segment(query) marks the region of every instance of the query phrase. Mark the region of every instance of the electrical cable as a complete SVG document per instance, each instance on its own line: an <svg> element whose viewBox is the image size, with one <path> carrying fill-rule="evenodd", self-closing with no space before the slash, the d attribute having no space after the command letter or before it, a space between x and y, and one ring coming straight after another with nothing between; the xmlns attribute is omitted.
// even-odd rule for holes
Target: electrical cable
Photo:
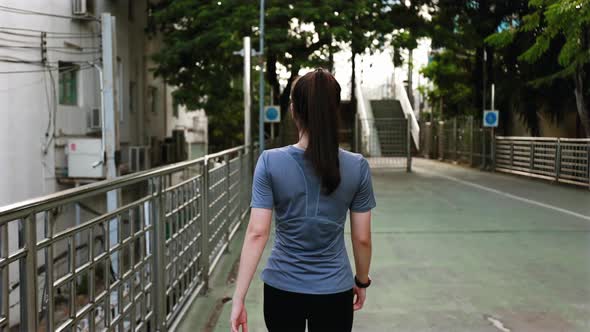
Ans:
<svg viewBox="0 0 590 332"><path fill-rule="evenodd" d="M79 19L93 21L101 21L96 17L92 16L86 17L54 14L28 10L5 6L0 5L0 11L4 11L6 12L27 15L36 15L52 17L56 18L71 19Z"/></svg>
<svg viewBox="0 0 590 332"><path fill-rule="evenodd" d="M88 66L76 66L64 67L68 69L66 69L57 67L52 67L48 66L42 69L32 70L22 70L8 71L4 71L0 72L0 74L13 74L30 73L34 73L50 71L60 70L60 73L67 73L72 71L81 70L85 70L93 68L94 67L90 65Z"/></svg>
<svg viewBox="0 0 590 332"><path fill-rule="evenodd" d="M93 34L85 35L75 34L76 33L69 35L47 35L46 38L49 39L99 39L101 38L101 34ZM4 31L0 29L0 34L4 34L14 36L20 37L33 38L37 39L41 37L41 34L37 35L25 34L17 32L8 31Z"/></svg>
<svg viewBox="0 0 590 332"><path fill-rule="evenodd" d="M99 33L93 34L95 33L83 33L67 32L63 32L47 31L34 29L26 28L20 28L10 27L0 26L0 30L9 30L20 31L45 33L49 34L66 35L85 35L83 36L90 35L97 35L101 33Z"/></svg>

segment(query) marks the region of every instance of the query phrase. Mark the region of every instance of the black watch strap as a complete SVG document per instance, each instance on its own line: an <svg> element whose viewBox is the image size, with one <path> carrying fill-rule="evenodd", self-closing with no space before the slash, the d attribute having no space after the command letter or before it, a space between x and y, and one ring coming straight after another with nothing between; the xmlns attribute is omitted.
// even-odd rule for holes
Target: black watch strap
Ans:
<svg viewBox="0 0 590 332"><path fill-rule="evenodd" d="M359 281L357 277L355 275L355 283L358 288L368 288L371 284L372 281L369 275L368 280L368 282L367 283L363 283Z"/></svg>

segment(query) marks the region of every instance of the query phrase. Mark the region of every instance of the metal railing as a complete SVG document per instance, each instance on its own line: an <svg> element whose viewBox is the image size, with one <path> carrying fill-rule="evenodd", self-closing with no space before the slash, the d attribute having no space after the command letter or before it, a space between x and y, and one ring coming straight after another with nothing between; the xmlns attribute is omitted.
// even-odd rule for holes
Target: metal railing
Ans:
<svg viewBox="0 0 590 332"><path fill-rule="evenodd" d="M590 187L590 139L545 138L523 137L496 137L495 152L495 169L499 171L527 176L552 180L558 182Z"/></svg>
<svg viewBox="0 0 590 332"><path fill-rule="evenodd" d="M403 118L393 118L363 119L357 119L355 133L356 133L355 142L356 152L363 154L368 160L372 167L405 167L407 171L411 171L412 152L411 149L411 122ZM365 126L371 129L367 132Z"/></svg>
<svg viewBox="0 0 590 332"><path fill-rule="evenodd" d="M247 213L249 205L252 168L257 152L243 147L237 147L197 159L133 174L80 187L0 208L0 330L93 331L143 331L166 330L178 321L194 297L208 286L209 277ZM105 213L106 195L108 191L117 191L120 202L118 209ZM80 205L85 207L80 215Z"/></svg>
<svg viewBox="0 0 590 332"><path fill-rule="evenodd" d="M454 118L446 121L430 122L425 122L421 123L422 142L423 142L420 154L427 158L443 160L449 160L485 168L492 165L492 148L491 131L476 125L473 116Z"/></svg>

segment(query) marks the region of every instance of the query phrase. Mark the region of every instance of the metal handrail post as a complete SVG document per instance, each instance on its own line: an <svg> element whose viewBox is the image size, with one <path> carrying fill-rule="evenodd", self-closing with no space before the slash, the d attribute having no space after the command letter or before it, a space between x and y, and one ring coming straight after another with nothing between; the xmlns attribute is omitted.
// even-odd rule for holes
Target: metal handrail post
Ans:
<svg viewBox="0 0 590 332"><path fill-rule="evenodd" d="M354 144L353 151L356 153L361 153L359 150L359 127L358 123L359 121L359 117L358 113L355 113L354 133Z"/></svg>
<svg viewBox="0 0 590 332"><path fill-rule="evenodd" d="M510 142L510 167L513 168L514 166L514 143L511 139Z"/></svg>
<svg viewBox="0 0 590 332"><path fill-rule="evenodd" d="M590 140L587 144L587 169L588 185L588 189L590 189Z"/></svg>
<svg viewBox="0 0 590 332"><path fill-rule="evenodd" d="M407 123L406 143L407 153L407 165L406 170L407 172L411 172L412 168L412 162L411 141L411 122L409 116L406 121Z"/></svg>
<svg viewBox="0 0 590 332"><path fill-rule="evenodd" d="M556 149L554 166L555 168L555 182L559 182L560 177L561 165L561 145L559 137L556 142Z"/></svg>
<svg viewBox="0 0 590 332"><path fill-rule="evenodd" d="M47 267L46 272L46 277L47 299L48 299L46 308L47 312L47 321L48 329L51 330L55 327L55 321L53 313L55 304L53 300L54 296L54 290L53 286L54 280L54 246L47 246L46 263ZM55 231L55 219L51 213L48 213L47 216L48 220L47 225L47 238L51 239L54 235ZM95 315L91 315L92 318ZM92 245L93 241L90 242Z"/></svg>
<svg viewBox="0 0 590 332"><path fill-rule="evenodd" d="M209 158L205 157L203 165L203 171L201 184L202 188L202 210L201 229L202 239L201 243L202 247L201 249L203 262L203 288L206 292L209 287L209 268L210 264L209 255L209 244L208 246L209 238L208 222L209 208Z"/></svg>
<svg viewBox="0 0 590 332"><path fill-rule="evenodd" d="M453 157L454 161L458 161L458 134L457 117L453 118Z"/></svg>
<svg viewBox="0 0 590 332"><path fill-rule="evenodd" d="M535 142L531 140L530 143L530 148L529 146L530 152L529 171L531 174L533 171L534 167L535 149Z"/></svg>
<svg viewBox="0 0 590 332"><path fill-rule="evenodd" d="M243 197L244 193L243 186L243 181L245 181L245 174L243 174L244 164L244 157L243 159L244 154L241 150L238 152L239 164L239 175L238 196L239 201L238 204L238 214L238 223L241 223L242 219L241 217L243 213L244 209L244 201Z"/></svg>
<svg viewBox="0 0 590 332"><path fill-rule="evenodd" d="M37 288L37 255L36 226L35 213L33 212L24 220L25 224L25 237L26 255L25 262L27 271L26 276L20 276L26 278L26 287L23 288L26 292L26 308L27 312L26 319L26 331L37 331ZM75 255L70 258L74 260ZM23 289L21 284L21 286L21 292ZM54 299L50 299L51 302Z"/></svg>
<svg viewBox="0 0 590 332"><path fill-rule="evenodd" d="M161 331L166 331L166 295L165 272L166 261L164 256L166 241L165 237L166 205L164 187L165 184L164 175L157 177L157 184L155 201L155 207L153 213L155 218L152 220L154 229L154 245L153 249L154 259L154 266L153 270L155 275L154 282L154 305L156 330Z"/></svg>
<svg viewBox="0 0 590 332"><path fill-rule="evenodd" d="M230 210L230 203L231 196L230 192L231 184L231 177L230 162L229 153L224 156L225 167L226 185L226 205L225 210L226 220L225 239L227 244L225 252L229 252L229 245L231 229Z"/></svg>
<svg viewBox="0 0 590 332"><path fill-rule="evenodd" d="M494 171L496 167L496 141L495 130L493 127L490 131L490 145L491 143L490 149L491 167L491 171Z"/></svg>
<svg viewBox="0 0 590 332"><path fill-rule="evenodd" d="M474 158L473 159L474 151L474 143L473 145L474 139L474 132L473 127L474 125L473 116L469 116L468 120L469 126L469 133L470 137L469 146L470 146L469 151L470 164L471 168L473 166Z"/></svg>
<svg viewBox="0 0 590 332"><path fill-rule="evenodd" d="M480 168L485 170L488 162L487 160L488 158L486 155L486 130L483 126L481 129L481 163ZM512 154L510 154L510 155L512 159Z"/></svg>
<svg viewBox="0 0 590 332"><path fill-rule="evenodd" d="M439 135L439 143L438 159L442 161L443 159L444 161L444 142L445 138L444 127L445 122L443 121L439 121L439 131L438 129Z"/></svg>

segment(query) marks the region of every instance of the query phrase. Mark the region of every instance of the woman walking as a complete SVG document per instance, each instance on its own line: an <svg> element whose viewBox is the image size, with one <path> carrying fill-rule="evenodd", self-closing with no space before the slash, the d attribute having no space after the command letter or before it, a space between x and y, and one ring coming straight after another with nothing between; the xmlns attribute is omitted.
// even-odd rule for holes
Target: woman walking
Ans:
<svg viewBox="0 0 590 332"><path fill-rule="evenodd" d="M259 157L254 174L250 219L243 245L231 316L232 332L248 331L245 297L269 236L273 209L275 213L275 241L262 276L264 283L264 319L269 332L305 331L307 325L308 331L352 331L353 311L362 308L366 298L366 288L370 285L369 270L371 254L370 210L376 206L368 163L362 156L338 148L338 112L340 104L340 86L328 70L318 69L301 77L295 82L291 92L290 112L299 130L299 141L293 145L264 151ZM344 231L348 211L350 211L351 233L356 273L353 274L345 246Z"/></svg>

